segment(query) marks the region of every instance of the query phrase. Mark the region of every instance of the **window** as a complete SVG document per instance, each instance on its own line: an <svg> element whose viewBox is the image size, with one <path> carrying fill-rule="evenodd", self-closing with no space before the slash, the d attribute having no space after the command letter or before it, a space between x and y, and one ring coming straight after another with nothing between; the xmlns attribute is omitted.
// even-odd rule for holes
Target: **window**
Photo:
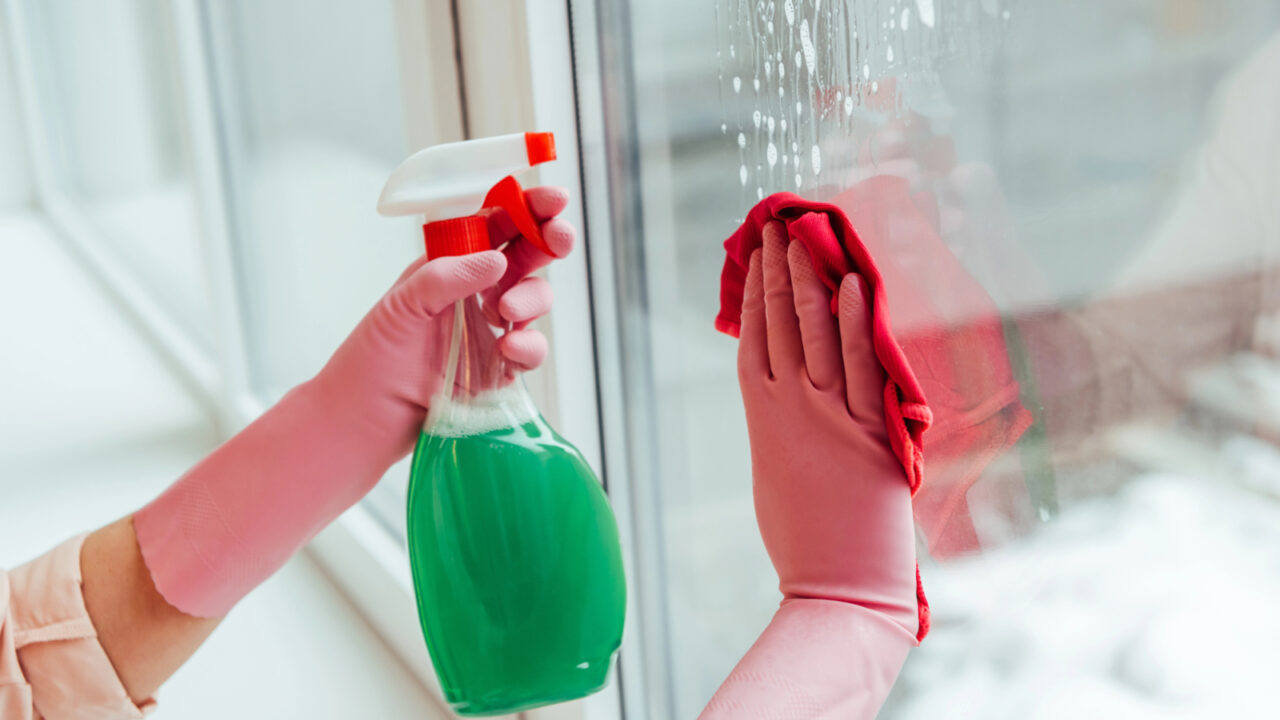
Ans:
<svg viewBox="0 0 1280 720"><path fill-rule="evenodd" d="M43 209L235 429L314 372L421 246L415 220L379 218L373 209L385 176L409 152L437 142L530 129L555 131L561 158L539 177L572 189L566 217L585 231L581 251L548 269L558 306L547 327L554 354L530 383L548 415L602 473L622 526L631 595L620 682L582 704L529 714L545 718L693 718L777 608L777 584L754 523L745 427L736 382L734 341L713 332L723 240L761 196L783 190L838 203L862 202L888 176L901 204L870 200L889 220L876 255L917 282L902 300L927 309L947 351L920 367L938 379L932 401L958 418L975 404L988 407L926 437L928 478L916 505L924 579L935 609L934 634L912 657L882 717L908 719L968 709L975 718L1034 717L1053 708L1209 717L1276 704L1265 661L1280 627L1257 612L1280 592L1273 548L1280 544L1280 395L1280 212L1280 7L1271 0L1086 0L1066 4L991 0L763 0L504 3L495 8L440 0L377 0L365 3L10 0L4 5L24 110L35 130L31 171ZM403 543L404 465L312 546L382 634L431 682L411 600ZM897 328L909 343L917 325Z"/></svg>
<svg viewBox="0 0 1280 720"><path fill-rule="evenodd" d="M980 401L1016 386L1004 410L926 436L926 488L917 501L924 579L936 611L934 633L912 657L883 717L1032 717L1053 707L1122 709L1127 715L1162 714L1175 707L1196 717L1219 717L1214 708L1271 706L1275 697L1260 676L1222 677L1223 654L1248 664L1273 654L1276 626L1225 628L1210 587L1244 606L1274 595L1280 582L1261 554L1276 542L1274 384L1278 222L1275 181L1280 155L1280 8L1267 0L1028 3L997 0L722 0L716 3L573 3L598 337L608 481L616 499L631 508L639 637L624 656L628 709L644 708L651 717L694 717L767 622L780 598L753 519L746 437L736 383L734 342L712 331L725 239L758 198L781 189L843 204L866 199L878 175L904 178L910 202L895 209L880 260L909 268L921 286L908 300L928 303L953 345L929 372L954 378L930 399L952 415ZM921 219L930 230L908 232L892 221Z"/></svg>

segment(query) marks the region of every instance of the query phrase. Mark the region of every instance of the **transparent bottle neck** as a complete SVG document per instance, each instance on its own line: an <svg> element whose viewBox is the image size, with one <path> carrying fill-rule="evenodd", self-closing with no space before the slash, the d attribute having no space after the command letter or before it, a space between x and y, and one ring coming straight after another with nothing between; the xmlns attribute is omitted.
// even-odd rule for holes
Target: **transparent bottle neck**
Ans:
<svg viewBox="0 0 1280 720"><path fill-rule="evenodd" d="M480 297L474 295L456 302L451 312L448 353L444 365L444 377L440 390L432 400L429 414L424 425L426 431L472 434L467 430L489 431L530 421L537 416L537 411L524 385L520 371L507 360L500 350L499 342L504 334L510 330L510 324L500 320L495 313L486 316Z"/></svg>

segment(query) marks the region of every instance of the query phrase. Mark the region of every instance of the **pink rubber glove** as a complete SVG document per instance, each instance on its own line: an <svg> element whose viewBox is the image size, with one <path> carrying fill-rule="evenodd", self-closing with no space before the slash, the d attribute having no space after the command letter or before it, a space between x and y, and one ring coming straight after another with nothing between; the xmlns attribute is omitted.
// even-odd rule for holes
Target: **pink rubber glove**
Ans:
<svg viewBox="0 0 1280 720"><path fill-rule="evenodd" d="M440 359L446 352L455 301L479 292L513 328L499 342L499 350L516 365L527 368L540 364L547 350L544 336L523 326L549 310L552 292L544 279L525 277L552 259L516 237L510 219L500 214L490 217L490 231L496 245L511 239L502 252L488 251L467 256L415 261L349 336L317 376L295 388L257 420L212 453L133 517L140 548L158 590L175 608L197 617L219 617L270 575L322 528L366 494L390 467L414 447L430 402L444 380ZM568 193L558 188L536 188L526 193L531 209L541 221L544 238L558 257L569 253L576 234L564 220L551 219L565 207Z"/></svg>
<svg viewBox="0 0 1280 720"><path fill-rule="evenodd" d="M871 321L864 286L859 275L846 275L840 288L838 322L830 310L830 293L815 275L810 258L800 243L788 244L785 230L776 221L764 229L764 246L751 256L743 305L738 365L751 445L755 510L765 546L779 575L784 598L778 613L702 712L701 719L870 719L878 712L916 638L918 619L914 532L910 491L902 466L888 445L882 400L886 379L871 343Z"/></svg>

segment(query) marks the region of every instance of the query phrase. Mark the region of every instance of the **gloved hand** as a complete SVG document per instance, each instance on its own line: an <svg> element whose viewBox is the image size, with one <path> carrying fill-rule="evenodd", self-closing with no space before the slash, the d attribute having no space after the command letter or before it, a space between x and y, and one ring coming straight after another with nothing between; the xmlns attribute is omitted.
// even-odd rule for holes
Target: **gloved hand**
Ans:
<svg viewBox="0 0 1280 720"><path fill-rule="evenodd" d="M781 224L773 221L764 229L764 245L751 256L743 304L738 366L751 447L755 509L764 543L778 574L784 599L775 617L704 710L701 718L827 718L843 720L875 717L916 638L918 618L915 548L910 489L902 466L890 447L882 402L887 377L873 350L868 295L859 275L846 275L840 288L838 321L831 313L830 294L817 276L802 244L790 243Z"/></svg>
<svg viewBox="0 0 1280 720"><path fill-rule="evenodd" d="M168 490L133 516L138 543L157 589L171 605L192 616L219 617L276 570L312 536L368 492L390 466L413 449L432 397L442 385L453 302L481 292L492 320L511 323L511 330L497 342L499 351L514 365L527 369L540 364L546 353L545 337L525 325L550 309L551 291L545 280L526 276L552 259L516 236L511 220L500 212L489 217L490 237L502 250L413 262L314 378L293 389L271 409L189 471ZM552 219L567 205L567 192L558 188L536 188L525 194L533 214L541 221L544 239L559 258L570 252L576 233L564 220Z"/></svg>

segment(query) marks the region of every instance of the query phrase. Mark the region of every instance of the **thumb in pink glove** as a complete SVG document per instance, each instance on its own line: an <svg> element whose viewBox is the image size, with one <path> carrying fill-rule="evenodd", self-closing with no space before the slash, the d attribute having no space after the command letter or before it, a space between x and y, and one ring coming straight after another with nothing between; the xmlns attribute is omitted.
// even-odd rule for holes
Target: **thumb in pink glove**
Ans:
<svg viewBox="0 0 1280 720"><path fill-rule="evenodd" d="M540 364L546 353L545 337L525 325L549 310L552 292L545 280L526 276L552 259L515 235L510 220L498 214L489 216L490 235L497 249L465 256L415 261L348 337L317 376L295 388L258 419L203 460L133 518L140 548L158 592L175 608L195 616L218 617L285 563L292 554L339 514L364 496L390 467L413 448L433 395L441 389L454 302L480 292L490 321L511 327L497 342L497 348L513 365L527 369ZM525 194L532 211L542 221L543 238L560 258L570 251L576 234L564 220L553 219L567 204L567 193L560 188L535 188Z"/></svg>
<svg viewBox="0 0 1280 720"><path fill-rule="evenodd" d="M751 445L754 503L763 541L779 577L784 598L777 614L706 707L701 718L872 718L878 711L917 636L918 616L914 533L910 490L902 466L890 447L883 408L885 373L873 350L868 296L860 276L846 275L840 288L838 321L830 311L830 293L814 273L810 258L801 243L789 244L784 228L775 221L765 228L763 248L751 256L743 305L738 367Z"/></svg>

